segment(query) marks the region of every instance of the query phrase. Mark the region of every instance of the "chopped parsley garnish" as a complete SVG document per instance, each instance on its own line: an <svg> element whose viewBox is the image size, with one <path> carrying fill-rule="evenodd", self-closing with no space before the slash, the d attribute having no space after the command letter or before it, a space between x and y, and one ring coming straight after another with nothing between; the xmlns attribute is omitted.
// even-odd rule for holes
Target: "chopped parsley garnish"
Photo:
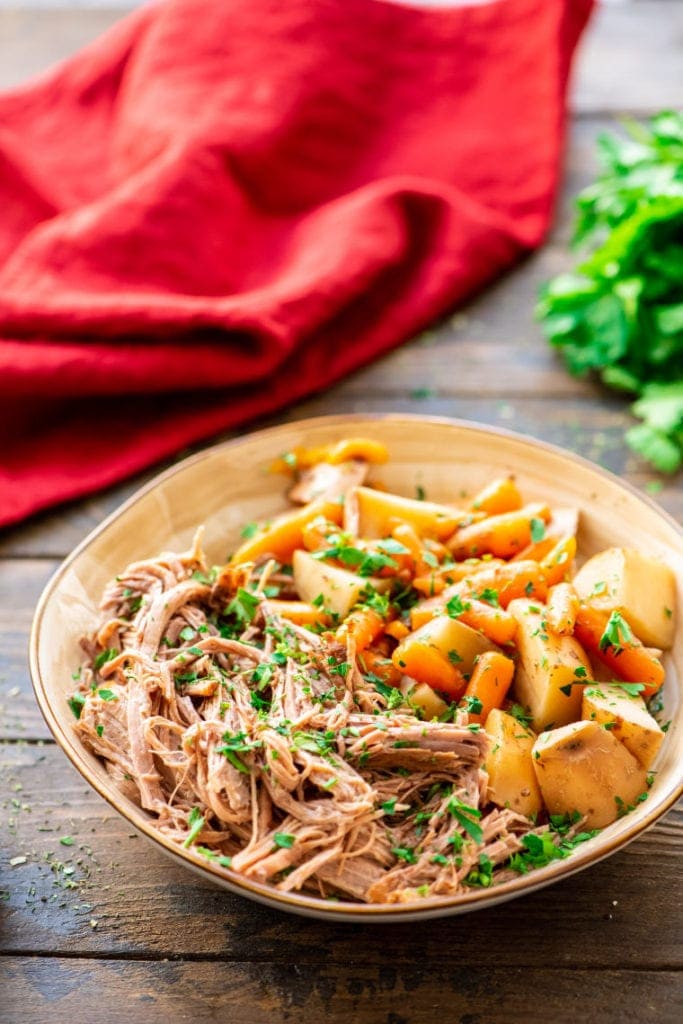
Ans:
<svg viewBox="0 0 683 1024"><path fill-rule="evenodd" d="M610 616L599 642L599 647L602 652L610 647L614 648L614 653L619 654L625 646L633 645L634 639L633 633L627 623L618 611L613 611Z"/></svg>
<svg viewBox="0 0 683 1024"><path fill-rule="evenodd" d="M75 693L68 700L69 707L76 718L80 719L82 710L86 699L84 695L79 693Z"/></svg>
<svg viewBox="0 0 683 1024"><path fill-rule="evenodd" d="M184 848L188 848L193 842L201 831L205 824L205 818L198 807L194 806L191 810L188 816L187 823L189 827L189 832L182 844Z"/></svg>
<svg viewBox="0 0 683 1024"><path fill-rule="evenodd" d="M526 728L529 728L534 716L521 705L514 703L507 712L517 720L520 724Z"/></svg>
<svg viewBox="0 0 683 1024"><path fill-rule="evenodd" d="M471 886L478 887L487 888L491 886L493 878L493 871L494 865L490 858L484 853L479 856L478 863L478 867L471 870L468 874L465 880L466 884Z"/></svg>
<svg viewBox="0 0 683 1024"><path fill-rule="evenodd" d="M220 855L206 847L202 846L195 846L195 852L199 853L211 861L216 863L223 867L230 868L232 865L232 858L228 856Z"/></svg>
<svg viewBox="0 0 683 1024"><path fill-rule="evenodd" d="M287 833L275 832L273 838L273 840L276 847L286 849L292 848L296 840L295 835Z"/></svg>
<svg viewBox="0 0 683 1024"><path fill-rule="evenodd" d="M456 595L446 603L446 610L448 615L452 618L456 618L471 608L470 602L464 602L459 595Z"/></svg>
<svg viewBox="0 0 683 1024"><path fill-rule="evenodd" d="M260 597L240 587L235 596L230 602L225 610L225 614L234 616L239 622L248 625L252 622L258 608L260 601Z"/></svg>
<svg viewBox="0 0 683 1024"><path fill-rule="evenodd" d="M391 851L397 859L401 860L409 864L415 864L417 861L417 856L414 850L406 847L392 847Z"/></svg>
<svg viewBox="0 0 683 1024"><path fill-rule="evenodd" d="M464 696L459 705L470 715L480 715L483 710L483 706L481 701L478 697Z"/></svg>
<svg viewBox="0 0 683 1024"><path fill-rule="evenodd" d="M483 838L483 831L481 827L478 823L482 816L481 811L462 802L456 796L452 796L448 803L448 811L456 820L467 834L477 843L481 843Z"/></svg>
<svg viewBox="0 0 683 1024"><path fill-rule="evenodd" d="M531 539L533 543L538 543L544 539L546 535L546 527L544 521L541 519L533 516L530 521L530 525Z"/></svg>
<svg viewBox="0 0 683 1024"><path fill-rule="evenodd" d="M240 531L240 536L245 539L250 539L254 537L258 533L259 529L258 523L252 521L247 523Z"/></svg>
<svg viewBox="0 0 683 1024"><path fill-rule="evenodd" d="M110 689L98 689L97 693L100 698L106 702L114 701L118 700L118 696Z"/></svg>
<svg viewBox="0 0 683 1024"><path fill-rule="evenodd" d="M117 656L120 652L115 649L107 649L98 654L94 661L94 669L99 670L104 664Z"/></svg>
<svg viewBox="0 0 683 1024"><path fill-rule="evenodd" d="M398 707L404 703L404 698L402 693L398 688L392 687L373 674L369 674L364 677L368 679L369 675L373 675L371 681L379 693L387 699L387 709L392 710Z"/></svg>
<svg viewBox="0 0 683 1024"><path fill-rule="evenodd" d="M249 774L249 770L238 755L250 752L263 746L261 741L252 741L242 732L235 733L225 732L222 738L224 746L216 748L218 753L223 754L230 763L239 771L245 774Z"/></svg>

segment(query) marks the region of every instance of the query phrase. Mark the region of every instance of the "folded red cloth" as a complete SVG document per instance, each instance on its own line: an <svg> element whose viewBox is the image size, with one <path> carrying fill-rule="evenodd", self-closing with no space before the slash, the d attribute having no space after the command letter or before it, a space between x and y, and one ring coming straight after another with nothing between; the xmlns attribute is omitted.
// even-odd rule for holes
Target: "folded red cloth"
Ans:
<svg viewBox="0 0 683 1024"><path fill-rule="evenodd" d="M193 442L322 388L406 339L541 241L547 228L557 179L568 65L592 0L501 0L482 6L421 10L375 0L171 0L133 13L87 49L30 85L0 98L0 525L107 485Z"/></svg>

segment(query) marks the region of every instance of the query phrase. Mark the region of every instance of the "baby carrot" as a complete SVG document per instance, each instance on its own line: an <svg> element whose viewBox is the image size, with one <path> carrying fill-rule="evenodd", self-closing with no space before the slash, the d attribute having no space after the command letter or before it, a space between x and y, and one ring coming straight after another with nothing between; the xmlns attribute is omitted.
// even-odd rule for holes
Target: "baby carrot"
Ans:
<svg viewBox="0 0 683 1024"><path fill-rule="evenodd" d="M358 664L362 673L374 675L387 685L398 688L403 672L393 664L391 659L384 654L375 650L366 650L358 654Z"/></svg>
<svg viewBox="0 0 683 1024"><path fill-rule="evenodd" d="M546 581L548 586L552 586L564 580L573 562L576 553L577 545L576 536L568 535L558 541L549 553L542 559L541 564Z"/></svg>
<svg viewBox="0 0 683 1024"><path fill-rule="evenodd" d="M501 514L521 509L523 504L520 493L512 477L506 477L493 480L477 494L472 502L471 507L474 511L482 511L490 515Z"/></svg>
<svg viewBox="0 0 683 1024"><path fill-rule="evenodd" d="M457 530L448 545L456 560L488 553L501 558L508 559L527 546L532 540L533 525L537 521L543 529L544 524L550 520L550 510L547 505L538 503L528 505L519 510L488 517L482 521L465 526Z"/></svg>
<svg viewBox="0 0 683 1024"><path fill-rule="evenodd" d="M499 652L489 651L480 655L475 665L470 679L465 690L464 696L476 699L483 705L479 711L469 711L469 717L471 722L483 723L494 708L500 708L511 685L514 673L514 664L512 660Z"/></svg>
<svg viewBox="0 0 683 1024"><path fill-rule="evenodd" d="M342 507L321 499L276 518L261 527L238 548L231 558L232 564L254 560L266 554L271 555L283 563L290 562L294 551L302 546L302 535L304 527L321 516L340 524L342 516Z"/></svg>
<svg viewBox="0 0 683 1024"><path fill-rule="evenodd" d="M512 642L516 634L517 624L513 616L504 610L470 597L460 599L457 616L458 620L482 633L494 643L502 645ZM445 612L447 602L438 598L421 602L411 609L411 625L414 630L431 620L434 616ZM444 593L443 598L461 596L461 585L457 585Z"/></svg>
<svg viewBox="0 0 683 1024"><path fill-rule="evenodd" d="M409 638L397 648L392 657L395 667L419 682L426 683L436 690L447 695L452 699L457 699L462 695L467 684L465 678L458 668L444 657L438 650L427 643Z"/></svg>
<svg viewBox="0 0 683 1024"><path fill-rule="evenodd" d="M357 651L364 651L384 629L385 625L383 618L369 606L352 610L336 632L336 639L343 643L348 636L354 639Z"/></svg>
<svg viewBox="0 0 683 1024"><path fill-rule="evenodd" d="M409 633L410 629L402 621L394 620L386 625L384 628L384 633L399 641L403 640Z"/></svg>
<svg viewBox="0 0 683 1024"><path fill-rule="evenodd" d="M590 654L602 661L621 680L645 684L641 696L646 699L654 695L664 682L665 670L658 657L635 637L623 618L616 612L610 613L581 604L576 616L574 635Z"/></svg>

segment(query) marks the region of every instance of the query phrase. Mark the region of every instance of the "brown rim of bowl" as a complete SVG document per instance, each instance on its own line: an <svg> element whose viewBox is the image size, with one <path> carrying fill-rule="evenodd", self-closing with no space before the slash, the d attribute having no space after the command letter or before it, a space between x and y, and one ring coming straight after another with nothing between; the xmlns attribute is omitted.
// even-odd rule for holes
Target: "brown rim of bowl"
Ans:
<svg viewBox="0 0 683 1024"><path fill-rule="evenodd" d="M505 428L449 417L392 413L351 413L305 418L256 431L209 446L162 471L125 501L84 538L59 566L44 588L36 607L29 640L29 665L33 688L42 714L57 744L84 778L113 808L175 860L235 893L248 896L256 901L305 915L340 920L360 919L377 922L395 919L406 920L460 913L475 909L481 904L492 905L509 900L524 892L537 890L603 859L626 845L655 823L683 795L683 766L679 782L647 812L643 812L625 833L607 842L595 852L591 846L600 836L580 847L567 858L495 886L458 896L425 898L424 902L412 904L369 904L327 900L306 894L283 892L265 883L258 883L182 849L155 828L154 819L133 804L134 819L118 793L108 791L92 773L85 756L85 749L63 730L53 713L38 663L38 640L44 609L56 585L73 561L112 523L162 482L183 471L188 465L202 461L219 450L238 446L252 436L275 437L285 429L295 427L309 428L377 421L433 423L479 434L490 434L515 441L574 462L624 489L648 506L675 529L683 542L683 530L672 516L636 487L583 457L551 443L527 436Z"/></svg>

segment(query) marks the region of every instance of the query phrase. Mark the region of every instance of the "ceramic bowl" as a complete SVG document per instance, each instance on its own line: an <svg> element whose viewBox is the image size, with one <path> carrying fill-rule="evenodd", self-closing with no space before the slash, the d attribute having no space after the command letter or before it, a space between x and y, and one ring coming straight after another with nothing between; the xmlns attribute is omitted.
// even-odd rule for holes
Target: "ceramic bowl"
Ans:
<svg viewBox="0 0 683 1024"><path fill-rule="evenodd" d="M97 603L105 583L130 562L167 550L185 550L198 524L206 524L205 542L209 562L222 562L235 546L243 523L267 518L286 507L286 480L268 470L275 457L297 445L316 446L350 435L372 436L388 445L390 462L373 470L373 478L399 493L414 496L419 485L431 499L459 504L492 477L513 472L526 499L580 508L579 550L584 557L610 545L631 546L666 561L678 579L678 607L683 609L683 530L648 498L607 472L566 451L508 432L454 420L400 415L328 416L286 424L212 447L177 464L154 479L105 520L62 564L42 594L35 616L30 645L31 672L38 702L57 743L90 785L147 838L173 858L219 886L277 908L315 917L358 922L417 919L461 913L492 905L529 892L588 867L624 846L657 820L683 791L683 725L677 676L683 671L683 629L679 630L674 649L666 654L665 717L672 721L656 766L657 776L645 802L580 847L569 858L487 890L476 890L456 898L434 898L405 905L363 905L325 900L305 894L285 893L234 874L226 875L191 850L182 849L156 831L151 817L119 792L110 781L101 762L83 747L73 729L73 718L66 699L72 685L71 674L80 661L79 638L92 629Z"/></svg>

